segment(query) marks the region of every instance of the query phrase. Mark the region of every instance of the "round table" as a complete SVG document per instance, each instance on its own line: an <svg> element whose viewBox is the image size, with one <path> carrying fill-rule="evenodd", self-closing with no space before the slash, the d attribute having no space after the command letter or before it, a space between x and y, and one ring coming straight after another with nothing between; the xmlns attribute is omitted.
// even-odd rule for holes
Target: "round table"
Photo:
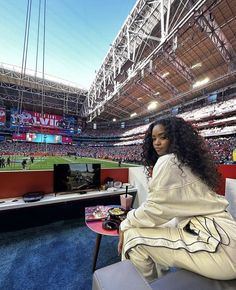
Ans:
<svg viewBox="0 0 236 290"><path fill-rule="evenodd" d="M119 236L119 234L118 229L114 230L109 230L103 229L102 225L104 221L104 218L103 220L89 221L85 220L86 226L91 230L97 234L96 240L95 253L94 251L93 266L92 268L93 272L94 272L96 268L96 264L100 246L101 240L103 235L108 236ZM109 206L112 207L114 207L114 205ZM119 206L118 204L117 207Z"/></svg>

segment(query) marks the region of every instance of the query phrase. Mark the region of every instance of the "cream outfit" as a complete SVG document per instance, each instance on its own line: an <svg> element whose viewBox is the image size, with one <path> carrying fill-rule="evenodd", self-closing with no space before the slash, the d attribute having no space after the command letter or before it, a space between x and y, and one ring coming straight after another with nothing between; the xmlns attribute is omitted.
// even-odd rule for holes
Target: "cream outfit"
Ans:
<svg viewBox="0 0 236 290"><path fill-rule="evenodd" d="M172 266L186 269L200 274L210 278L226 280L236 278L236 223L232 217L226 210L228 203L224 197L218 195L213 191L185 166L179 167L179 163L174 154L167 154L159 158L153 170L153 175L150 181L148 195L146 200L140 207L129 212L126 219L122 222L120 228L124 233L124 241L122 259L130 258L135 265L147 280L151 281L161 274L167 267Z"/></svg>

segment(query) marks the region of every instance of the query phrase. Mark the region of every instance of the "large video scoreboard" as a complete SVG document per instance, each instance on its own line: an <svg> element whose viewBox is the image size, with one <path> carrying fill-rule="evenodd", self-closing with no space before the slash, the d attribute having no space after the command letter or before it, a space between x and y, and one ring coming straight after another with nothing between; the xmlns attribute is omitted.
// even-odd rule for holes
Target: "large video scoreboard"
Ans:
<svg viewBox="0 0 236 290"><path fill-rule="evenodd" d="M26 128L30 129L35 132L41 129L47 129L47 133L54 133L52 134L61 133L72 134L77 133L78 121L75 117L71 116L64 116L52 114L42 113L30 111L25 110L20 113L15 109L11 109L10 116L10 124L11 128Z"/></svg>
<svg viewBox="0 0 236 290"><path fill-rule="evenodd" d="M43 134L35 133L14 133L12 139L12 141L19 141L28 142L41 143L62 144L72 144L72 137L68 137L59 135Z"/></svg>

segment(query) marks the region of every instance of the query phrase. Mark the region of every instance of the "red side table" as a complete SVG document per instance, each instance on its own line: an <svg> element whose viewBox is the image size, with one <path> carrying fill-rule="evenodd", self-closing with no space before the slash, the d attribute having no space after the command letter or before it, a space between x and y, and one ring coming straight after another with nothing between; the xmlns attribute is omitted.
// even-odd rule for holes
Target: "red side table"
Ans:
<svg viewBox="0 0 236 290"><path fill-rule="evenodd" d="M101 240L103 235L108 236L119 236L118 230L109 230L103 229L102 225L104 221L105 220L87 221L85 219L86 226L91 230L97 234L96 241L95 250L94 254L92 271L94 272L96 268L97 259L99 251ZM114 205L109 206L112 207L114 207Z"/></svg>

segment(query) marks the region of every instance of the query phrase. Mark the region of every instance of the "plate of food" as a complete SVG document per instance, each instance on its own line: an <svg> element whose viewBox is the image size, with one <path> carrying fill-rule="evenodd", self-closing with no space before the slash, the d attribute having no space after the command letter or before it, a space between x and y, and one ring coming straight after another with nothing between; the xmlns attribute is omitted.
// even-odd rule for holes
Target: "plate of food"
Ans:
<svg viewBox="0 0 236 290"><path fill-rule="evenodd" d="M98 220L105 219L107 218L108 214L109 207L107 206L95 206L91 207L86 207L85 210L85 217L86 221L94 221Z"/></svg>
<svg viewBox="0 0 236 290"><path fill-rule="evenodd" d="M108 214L109 214L111 219L119 219L119 221L122 217L122 220L124 216L126 216L127 211L121 207L113 207L108 210Z"/></svg>
<svg viewBox="0 0 236 290"><path fill-rule="evenodd" d="M129 183L123 183L122 188L126 188L126 187L130 188L134 187Z"/></svg>

